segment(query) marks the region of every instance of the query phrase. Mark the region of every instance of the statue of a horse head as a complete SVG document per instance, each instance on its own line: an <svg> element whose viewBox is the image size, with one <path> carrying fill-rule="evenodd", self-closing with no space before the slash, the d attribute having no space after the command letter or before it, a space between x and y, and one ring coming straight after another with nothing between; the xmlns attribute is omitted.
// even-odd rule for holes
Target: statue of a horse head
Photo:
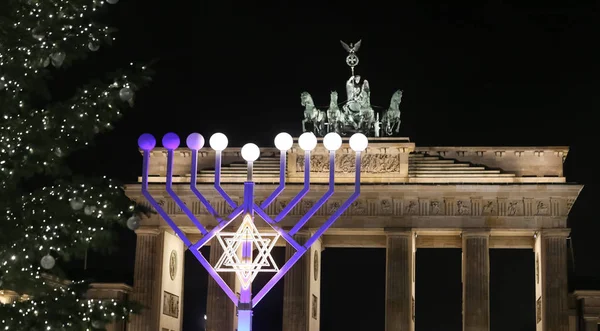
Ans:
<svg viewBox="0 0 600 331"><path fill-rule="evenodd" d="M337 105L338 101L338 95L337 91L332 91L330 94L330 105Z"/></svg>
<svg viewBox="0 0 600 331"><path fill-rule="evenodd" d="M310 94L307 92L302 92L301 95L301 105L307 107L305 108L314 107L314 103L312 98Z"/></svg>
<svg viewBox="0 0 600 331"><path fill-rule="evenodd" d="M399 106L401 102L403 93L403 90L397 90L392 96L390 104L390 109L397 110L399 109Z"/></svg>

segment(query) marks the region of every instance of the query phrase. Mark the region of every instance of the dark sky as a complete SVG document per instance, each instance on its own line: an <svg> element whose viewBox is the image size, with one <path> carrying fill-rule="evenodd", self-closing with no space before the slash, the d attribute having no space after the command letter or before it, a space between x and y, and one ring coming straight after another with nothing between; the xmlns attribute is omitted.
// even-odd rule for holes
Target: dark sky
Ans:
<svg viewBox="0 0 600 331"><path fill-rule="evenodd" d="M123 0L113 8L113 23L120 29L114 47L101 50L91 57L95 63L91 75L129 62L157 59L155 83L137 95L136 108L116 125L116 130L99 138L96 146L78 156L81 172L108 175L131 183L141 171L141 161L135 141L140 133L149 132L159 136L170 131L185 135L197 131L207 136L218 131L226 133L235 147L251 141L267 146L278 131L300 134L302 114L300 92L309 91L318 105L328 105L330 90L342 92L349 72L339 39L352 42L363 39L357 72L371 83L373 105L387 107L395 89L404 89L401 132L419 146L446 145L568 145L572 148L565 164L568 180L586 185L569 219L576 262L570 277L572 287L599 287L598 243L599 221L592 204L600 198L600 190L593 169L597 169L595 144L600 141L595 113L600 110L599 50L597 44L600 20L597 2L583 1L544 2L518 1L476 1L462 5L416 1L373 2L305 1L289 4L284 1L162 1ZM385 250L327 249L323 255L322 330L383 330ZM417 256L417 331L461 330L460 250L420 250ZM534 326L533 273L532 252L492 250L492 330L531 330ZM206 272L192 259L186 259L185 331L193 331L204 310ZM260 306L256 313L257 329L263 331L280 330L282 292L279 286ZM117 280L131 281L135 236L125 232L119 258L123 261L121 271L110 270ZM368 260L373 270L339 280L358 258ZM107 269L106 260L96 256L91 262L93 270ZM522 306L516 308L510 298L521 297ZM352 309L353 320L347 320L349 302ZM354 284L351 292L346 291L347 284Z"/></svg>

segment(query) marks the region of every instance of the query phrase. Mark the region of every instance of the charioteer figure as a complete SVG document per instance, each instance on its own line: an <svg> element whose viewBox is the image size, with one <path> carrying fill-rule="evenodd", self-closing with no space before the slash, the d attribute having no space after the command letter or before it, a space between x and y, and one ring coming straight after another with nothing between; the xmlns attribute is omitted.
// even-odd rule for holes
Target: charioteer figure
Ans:
<svg viewBox="0 0 600 331"><path fill-rule="evenodd" d="M403 92L399 90L393 95L389 108L381 114L381 121L379 121L379 113L376 115L371 104L370 97L371 89L368 81L355 73L355 68L359 62L357 54L362 41L349 45L340 40L343 47L348 53L346 64L351 68L351 76L346 83L347 100L339 105L337 92L332 91L329 107L326 112L318 110L308 92L302 92L302 104L305 108L303 123L303 132L308 131L307 123L312 124L312 131L318 136L322 136L328 132L335 132L345 136L357 132L370 136L380 137L381 131L388 136L399 134L400 118L399 106Z"/></svg>

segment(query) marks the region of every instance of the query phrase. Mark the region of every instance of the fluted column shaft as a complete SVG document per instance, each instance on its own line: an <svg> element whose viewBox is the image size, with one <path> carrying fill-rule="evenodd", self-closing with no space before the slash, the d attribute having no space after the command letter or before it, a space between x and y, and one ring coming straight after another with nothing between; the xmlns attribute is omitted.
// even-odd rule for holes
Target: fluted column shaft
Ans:
<svg viewBox="0 0 600 331"><path fill-rule="evenodd" d="M235 305L212 277L209 277L207 295L207 310L206 331L235 331ZM209 262L214 266L222 255L224 250L216 238L211 241ZM221 273L220 275L227 284L234 290L236 273Z"/></svg>
<svg viewBox="0 0 600 331"><path fill-rule="evenodd" d="M162 257L162 252L160 249L159 232L158 228L154 229L141 229L136 232L137 236L136 249L134 272L134 283L132 297L132 301L139 303L145 307L139 314L132 315L130 321L128 331L154 331L158 328L160 315L159 310L161 298L160 295L160 269L161 265L156 260L157 257Z"/></svg>
<svg viewBox="0 0 600 331"><path fill-rule="evenodd" d="M584 317L585 325L585 330L583 331L598 331L599 317L597 316L593 316L595 317Z"/></svg>
<svg viewBox="0 0 600 331"><path fill-rule="evenodd" d="M569 331L569 319L568 315L569 307L567 268L567 255L568 257L567 238L569 234L569 229L558 229L554 230L544 230L537 236L536 243L536 254L539 266L537 266L540 278L538 285L536 283L537 331Z"/></svg>
<svg viewBox="0 0 600 331"><path fill-rule="evenodd" d="M283 331L319 331L320 309L320 260L321 244L318 240L311 248L287 273L284 277L283 321ZM303 244L309 239L309 234L304 232L300 232L293 237L298 243ZM286 247L286 261L295 253L295 249L288 244Z"/></svg>
<svg viewBox="0 0 600 331"><path fill-rule="evenodd" d="M385 331L414 331L414 325L414 252L415 248L414 239L414 235L412 231L403 231L399 232L390 232L387 234L386 255L386 296Z"/></svg>
<svg viewBox="0 0 600 331"><path fill-rule="evenodd" d="M462 266L463 280L463 331L490 331L490 301L489 278L490 274L489 253L489 233L485 232L473 232L467 231L462 234L463 258Z"/></svg>

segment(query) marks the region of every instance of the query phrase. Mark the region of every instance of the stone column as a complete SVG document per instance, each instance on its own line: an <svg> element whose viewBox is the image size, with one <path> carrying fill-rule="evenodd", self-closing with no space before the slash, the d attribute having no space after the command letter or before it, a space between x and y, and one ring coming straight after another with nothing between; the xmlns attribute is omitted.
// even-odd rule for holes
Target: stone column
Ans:
<svg viewBox="0 0 600 331"><path fill-rule="evenodd" d="M570 229L548 229L537 234L535 245L536 267L536 313L537 331L568 331L569 326L568 319L569 302L567 276L567 244L566 240L570 232Z"/></svg>
<svg viewBox="0 0 600 331"><path fill-rule="evenodd" d="M207 310L206 331L234 331L236 326L235 323L235 315L236 309L234 304L213 278L209 276L207 295ZM211 241L209 262L214 266L222 255L224 251L216 238ZM231 289L235 291L236 276L235 273L220 273L220 275L230 287Z"/></svg>
<svg viewBox="0 0 600 331"><path fill-rule="evenodd" d="M284 277L283 323L282 331L318 331L320 320L320 265L322 246L321 240L315 242L308 252L296 263ZM299 232L293 237L298 243L303 244L309 239L309 234L304 232ZM296 251L290 246L286 244L286 260L290 258Z"/></svg>
<svg viewBox="0 0 600 331"><path fill-rule="evenodd" d="M462 236L463 255L462 268L463 296L463 331L490 331L490 307L489 280L490 271L489 256L489 233L481 231L463 231Z"/></svg>
<svg viewBox="0 0 600 331"><path fill-rule="evenodd" d="M162 260L162 253L161 242L158 237L160 232L157 227L140 228L136 232L137 237L134 272L134 285L131 300L141 304L145 307L139 314L132 315L130 321L128 331L154 331L158 328L160 315L159 309L161 300L160 291L161 283L160 272L161 264L155 260L160 257Z"/></svg>
<svg viewBox="0 0 600 331"><path fill-rule="evenodd" d="M414 233L409 230L404 231L388 231L387 235L386 254L386 296L385 331L413 331L415 326L414 314L415 270L415 240Z"/></svg>
<svg viewBox="0 0 600 331"><path fill-rule="evenodd" d="M599 317L600 316L584 316L585 326L585 327L584 331L598 331Z"/></svg>

